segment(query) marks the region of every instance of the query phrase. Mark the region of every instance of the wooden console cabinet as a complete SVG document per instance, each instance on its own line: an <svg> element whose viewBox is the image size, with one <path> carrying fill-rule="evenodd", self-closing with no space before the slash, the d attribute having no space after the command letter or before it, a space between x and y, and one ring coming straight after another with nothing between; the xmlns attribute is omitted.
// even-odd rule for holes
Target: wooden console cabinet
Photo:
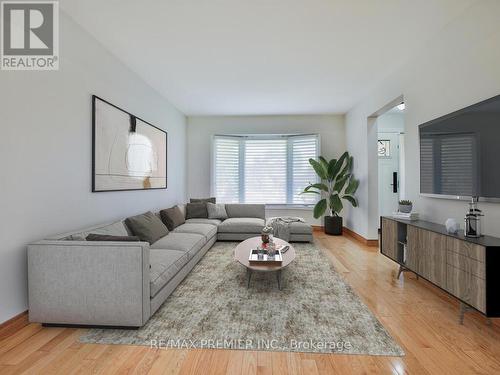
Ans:
<svg viewBox="0 0 500 375"><path fill-rule="evenodd" d="M460 234L454 235L446 233L445 226L425 221L409 221L385 217L381 217L381 230L380 247L381 253L399 264L401 270L409 270L446 291L461 301L461 322L463 318L463 312L468 308L473 308L488 317L500 317L500 296L499 292L500 276L500 238L485 236L475 239L467 238Z"/></svg>

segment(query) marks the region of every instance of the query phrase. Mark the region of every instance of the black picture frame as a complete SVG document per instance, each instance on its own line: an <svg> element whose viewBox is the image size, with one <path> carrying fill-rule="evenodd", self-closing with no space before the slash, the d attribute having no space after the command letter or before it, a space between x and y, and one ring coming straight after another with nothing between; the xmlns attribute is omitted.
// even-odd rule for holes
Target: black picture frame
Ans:
<svg viewBox="0 0 500 375"><path fill-rule="evenodd" d="M164 130L137 116L127 111L96 95L92 95L91 99L92 105L92 172L91 181L92 179L91 190L93 193L110 192L133 191L163 190L168 189L168 133ZM136 120L139 120L148 125L162 132L165 136L165 187L137 188L111 189L96 189L96 102L98 100L130 116L131 122L135 124Z"/></svg>

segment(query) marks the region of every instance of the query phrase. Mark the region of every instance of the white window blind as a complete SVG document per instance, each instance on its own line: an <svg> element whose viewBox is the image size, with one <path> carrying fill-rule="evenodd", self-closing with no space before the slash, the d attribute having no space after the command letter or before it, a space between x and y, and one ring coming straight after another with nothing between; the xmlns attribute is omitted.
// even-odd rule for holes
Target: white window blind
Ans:
<svg viewBox="0 0 500 375"><path fill-rule="evenodd" d="M308 184L318 182L317 177L309 162L310 158L317 159L319 152L319 139L317 135L308 135L236 136L226 136L222 135L214 137L212 185L214 194L219 202L228 203L253 203L297 205L314 205L319 197L311 194L299 195Z"/></svg>
<svg viewBox="0 0 500 375"><path fill-rule="evenodd" d="M287 202L287 139L250 139L245 141L244 156L245 156L244 171L245 171L244 198L244 203L255 203L282 204Z"/></svg>
<svg viewBox="0 0 500 375"><path fill-rule="evenodd" d="M238 203L240 199L239 193L240 191L240 156L240 140L237 138L221 137L217 137L214 142L214 153L213 157L214 171L214 193L218 200L227 203Z"/></svg>
<svg viewBox="0 0 500 375"><path fill-rule="evenodd" d="M319 196L312 194L300 194L308 184L317 182L318 177L309 163L309 158L318 159L318 137L294 137L290 139L292 151L291 166L292 179L291 183L292 193L292 203L309 205L317 202Z"/></svg>

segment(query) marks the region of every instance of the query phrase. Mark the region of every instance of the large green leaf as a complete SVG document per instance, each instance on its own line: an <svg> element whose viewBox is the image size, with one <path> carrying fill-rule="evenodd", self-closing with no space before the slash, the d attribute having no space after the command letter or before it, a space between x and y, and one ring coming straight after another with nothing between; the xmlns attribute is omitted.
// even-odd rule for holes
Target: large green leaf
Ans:
<svg viewBox="0 0 500 375"><path fill-rule="evenodd" d="M346 200L348 201L353 205L351 206L356 207L358 206L357 199L354 197L350 195L345 195L341 198Z"/></svg>
<svg viewBox="0 0 500 375"><path fill-rule="evenodd" d="M320 163L325 171L327 172L328 170L328 162L323 156L319 156L318 158Z"/></svg>
<svg viewBox="0 0 500 375"><path fill-rule="evenodd" d="M299 195L306 194L320 194L320 192L313 190L305 190L301 192L300 191Z"/></svg>
<svg viewBox="0 0 500 375"><path fill-rule="evenodd" d="M328 171L328 178L329 180L333 180L335 176L333 175L333 171L337 161L337 159L332 159L328 164L327 173Z"/></svg>
<svg viewBox="0 0 500 375"><path fill-rule="evenodd" d="M343 205L338 194L332 194L330 197L330 206L335 213L340 213L342 210L343 209Z"/></svg>
<svg viewBox="0 0 500 375"><path fill-rule="evenodd" d="M348 152L344 152L341 157L337 160L331 171L331 176L330 176L332 180L338 177L338 174L342 167L345 160L348 156Z"/></svg>
<svg viewBox="0 0 500 375"><path fill-rule="evenodd" d="M299 193L300 194L298 195L307 193L316 194L320 194L320 192L315 190L310 190L315 188L311 185L308 185L303 191Z"/></svg>
<svg viewBox="0 0 500 375"><path fill-rule="evenodd" d="M322 179L327 179L327 172L323 165L319 162L314 159L310 158L312 159L309 159L309 162L315 171L318 176Z"/></svg>
<svg viewBox="0 0 500 375"><path fill-rule="evenodd" d="M359 186L359 180L357 180L351 176L348 186L345 191L346 194L348 195L352 195L355 193Z"/></svg>
<svg viewBox="0 0 500 375"><path fill-rule="evenodd" d="M338 162L340 165L341 168L343 164L347 159L347 162L349 158L349 154L347 151L343 153L339 159Z"/></svg>
<svg viewBox="0 0 500 375"><path fill-rule="evenodd" d="M347 157L345 167L340 171L339 176L342 176L346 175L351 171L352 167L353 158L351 157Z"/></svg>
<svg viewBox="0 0 500 375"><path fill-rule="evenodd" d="M339 192L341 192L345 185L349 177L349 175L344 175L346 176L341 176L336 182L334 186L334 191Z"/></svg>
<svg viewBox="0 0 500 375"><path fill-rule="evenodd" d="M314 183L316 184L311 184L310 187L313 188L314 188L325 191L326 192L328 192L328 187L323 183Z"/></svg>
<svg viewBox="0 0 500 375"><path fill-rule="evenodd" d="M322 200L318 201L314 208L313 213L314 217L317 219L321 217L325 212L327 207L327 203L326 199L320 199Z"/></svg>

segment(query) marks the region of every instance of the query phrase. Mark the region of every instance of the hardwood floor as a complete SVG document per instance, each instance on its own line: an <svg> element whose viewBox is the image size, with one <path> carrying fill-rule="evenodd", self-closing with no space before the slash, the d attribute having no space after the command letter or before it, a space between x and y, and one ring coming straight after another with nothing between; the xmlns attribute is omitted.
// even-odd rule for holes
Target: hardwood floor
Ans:
<svg viewBox="0 0 500 375"><path fill-rule="evenodd" d="M315 231L315 243L325 250L328 257L390 333L406 351L405 357L358 356L352 355L261 352L222 350L163 350L137 346L80 344L77 339L83 330L70 328L44 328L37 324L20 325L17 321L15 330L0 332L0 375L25 373L48 374L121 374L125 373L176 374L425 374L491 374L500 373L500 328L497 320L489 327L485 318L475 312L467 314L463 326L458 324L458 302L422 279L417 281L412 273L405 273L400 280L395 280L397 265L378 253L378 249L362 245L348 237L331 237Z"/></svg>

